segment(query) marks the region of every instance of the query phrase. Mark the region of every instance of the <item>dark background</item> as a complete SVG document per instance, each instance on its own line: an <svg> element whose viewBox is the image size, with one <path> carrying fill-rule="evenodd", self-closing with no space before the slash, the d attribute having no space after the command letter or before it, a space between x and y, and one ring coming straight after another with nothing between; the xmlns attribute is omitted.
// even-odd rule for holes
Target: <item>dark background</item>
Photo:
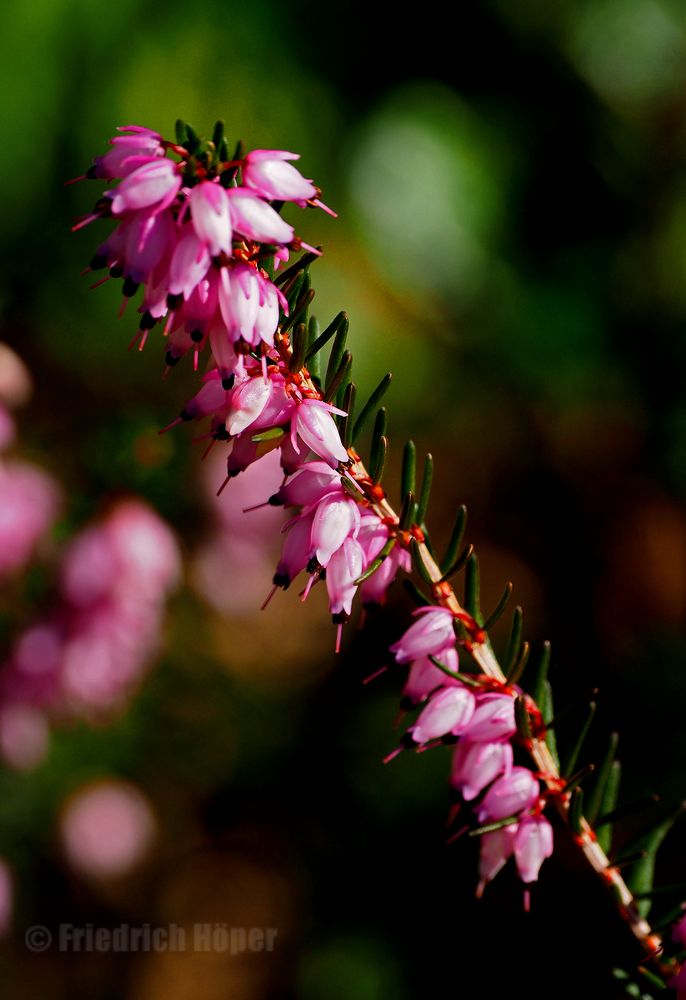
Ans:
<svg viewBox="0 0 686 1000"><path fill-rule="evenodd" d="M626 799L655 790L670 804L683 796L686 582L686 337L686 42L681 4L662 0L480 2L411 12L343 4L203 4L33 0L6 5L0 42L3 207L2 336L30 365L37 391L21 422L24 452L58 475L69 497L58 535L64 538L122 490L142 494L175 526L189 560L188 583L170 607L164 655L126 712L97 726L75 722L55 729L50 755L33 773L4 775L0 850L15 869L16 926L2 947L7 995L80 998L297 997L306 1000L402 1000L430 995L612 996L609 968L636 960L629 936L561 833L526 916L516 878L508 872L475 904L475 845L444 846L446 754L406 755L384 769L379 760L392 746L399 676L360 686L405 625L410 605L399 588L387 609L358 633L349 626L343 655L335 660L323 602L301 610L293 593L278 597L264 614L219 615L194 584L193 555L214 529L189 430L156 436L194 390L188 369L161 382L162 346L152 339L142 356L125 351L135 319L115 320L120 294L111 284L92 293L80 273L104 230L68 234L72 219L90 208L94 188L62 182L82 172L118 124L142 123L171 135L176 116L208 132L217 116L250 146L294 149L340 215L338 222L313 212L298 218L298 231L327 251L313 270L320 318L348 309L359 383L368 389L388 367L396 374L390 398L393 473L406 435L438 459L432 523L439 542L447 537L453 507L466 501L471 513L469 536L481 554L486 607L512 578L532 642L551 639L557 704L592 686L601 688L596 756L605 731L620 730ZM70 870L58 846L57 824L64 799L89 779L122 776L144 791L158 820L157 841L143 864L117 883L88 882ZM25 926L65 922L113 925L213 921L280 928L273 955L30 955L22 945ZM670 837L658 871L664 880L685 878L683 822Z"/></svg>

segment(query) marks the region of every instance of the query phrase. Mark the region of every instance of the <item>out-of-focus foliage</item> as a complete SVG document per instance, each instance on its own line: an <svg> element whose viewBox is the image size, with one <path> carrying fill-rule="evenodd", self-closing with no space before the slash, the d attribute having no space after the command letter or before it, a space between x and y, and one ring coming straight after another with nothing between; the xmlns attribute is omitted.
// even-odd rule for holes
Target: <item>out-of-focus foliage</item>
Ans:
<svg viewBox="0 0 686 1000"><path fill-rule="evenodd" d="M564 856L548 867L525 922L516 885L506 878L474 905L474 845L442 846L447 756L409 754L383 769L379 760L392 745L399 679L394 674L362 687L403 627L408 608L402 595L361 633L348 626L347 649L336 663L323 601L279 594L265 613L218 614L232 594L262 593L251 558L228 552L225 590L216 565L227 527L214 512L188 427L157 437L192 392L192 373L182 365L162 382L162 345L152 336L143 354L125 349L136 327L133 308L118 322L115 282L90 292L85 268L99 235L68 232L72 219L88 209L95 187L62 183L82 173L117 124L142 123L169 134L178 115L206 130L221 116L232 139L300 151L303 174L317 179L340 219L307 212L298 228L326 253L312 271L322 320L347 309L359 380L370 387L389 366L396 375L389 398L393 457L409 432L437 457L433 532L445 538L455 503L467 501L481 554L485 605L494 604L507 577L527 610L529 638L552 640L558 701L590 686L601 686L600 726L621 729L627 793L683 797L686 588L686 38L678 0L484 1L457 7L459 30L447 30L438 13L384 16L381 36L350 5L171 3L11 0L3 12L0 52L3 211L0 334L27 362L37 387L20 419L23 453L55 474L66 495L56 546L120 493L138 493L172 523L187 550L188 586L170 605L164 655L128 709L104 724L67 723L53 732L49 754L33 771L0 775L0 853L12 865L15 900L14 927L2 945L6 996L158 998L207 997L408 998L463 989L464 977L479 978L474 995L523 990L530 996L612 995L607 969L632 948L598 888ZM30 954L22 941L26 926L123 922L279 927L273 954ZM101 787L120 789L111 820L144 833L127 874L105 877L72 865L74 801ZM686 878L678 843L663 858L663 878ZM560 952L582 956L560 976ZM46 591L39 581L33 592L36 616ZM12 622L2 615L3 642L11 642Z"/></svg>

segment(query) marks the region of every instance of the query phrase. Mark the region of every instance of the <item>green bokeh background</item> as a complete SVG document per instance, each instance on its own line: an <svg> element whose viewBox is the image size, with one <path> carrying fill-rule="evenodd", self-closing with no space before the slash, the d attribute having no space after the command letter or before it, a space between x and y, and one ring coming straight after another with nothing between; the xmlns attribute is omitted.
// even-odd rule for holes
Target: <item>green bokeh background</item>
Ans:
<svg viewBox="0 0 686 1000"><path fill-rule="evenodd" d="M162 383L162 347L152 338L143 355L126 351L134 319L115 320L120 295L113 282L92 293L80 272L99 238L92 228L70 236L70 223L89 208L93 188L62 182L81 173L119 124L141 123L169 134L179 115L205 131L221 116L230 136L253 146L294 149L341 216L336 222L319 212L297 217L300 232L326 251L313 270L317 313L325 322L342 307L349 311L358 383L369 389L388 367L396 375L390 397L393 481L402 439L410 434L438 460L433 522L439 542L447 536L452 508L466 501L472 514L469 535L481 552L486 606L495 602L504 579L513 578L533 642L552 639L557 700L600 686L599 732L620 729L628 798L656 789L670 802L684 796L686 605L686 33L678 0L483 0L454 7L454 27L434 8L407 14L346 4L169 3L8 0L0 34L0 107L3 268L0 277L1 334L31 366L37 392L22 421L23 449L61 479L69 497L60 531L64 537L120 491L138 491L173 523L187 552L208 532L197 455L184 428L159 443L156 434L192 393L192 373L180 367ZM519 989L531 997L613 995L608 969L635 956L611 909L564 845L545 871L530 917L523 917L516 879L507 876L476 906L473 844L444 847L446 757L436 752L379 766L392 741L399 678L360 687L404 624L409 606L401 593L333 662L330 632L286 610L222 621L187 587L171 606L164 656L125 715L106 726L69 725L56 733L49 759L32 775L2 775L0 847L17 871L16 933L2 947L7 997L68 998L296 997L305 1000L407 1000L437 992L491 997ZM129 778L148 794L161 825L157 849L140 871L115 887L85 884L65 868L55 836L60 804L83 781L109 774ZM29 924L122 922L201 921L279 926L276 952L247 958L27 954L22 933ZM683 823L666 848L660 875L686 879ZM279 630L288 630L292 650L281 652Z"/></svg>

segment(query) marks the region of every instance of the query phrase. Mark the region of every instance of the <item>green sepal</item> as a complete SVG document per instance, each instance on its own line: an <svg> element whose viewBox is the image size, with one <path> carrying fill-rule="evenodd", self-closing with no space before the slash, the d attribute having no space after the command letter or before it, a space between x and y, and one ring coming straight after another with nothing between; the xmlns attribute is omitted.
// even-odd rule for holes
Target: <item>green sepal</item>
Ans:
<svg viewBox="0 0 686 1000"><path fill-rule="evenodd" d="M320 334L320 324L315 316L310 316L308 323L308 347L305 356L305 363L307 366L310 377L317 387L321 386L321 357L318 351L311 353L313 344L315 343Z"/></svg>
<svg viewBox="0 0 686 1000"><path fill-rule="evenodd" d="M401 497L403 498L409 493L416 494L416 448L413 440L408 440L405 445L403 451L401 471Z"/></svg>
<svg viewBox="0 0 686 1000"><path fill-rule="evenodd" d="M417 522L420 526L424 523L427 511L430 495L433 477L433 458L431 453L427 453L424 464L419 496L417 512Z"/></svg>
<svg viewBox="0 0 686 1000"><path fill-rule="evenodd" d="M563 777L572 773L576 767L577 761L596 711L596 703L592 701L588 705L582 726L571 749L565 757L561 772Z"/></svg>
<svg viewBox="0 0 686 1000"><path fill-rule="evenodd" d="M193 128L189 123L185 123L186 135L186 139L182 144L188 151L192 155L196 153L199 149L201 144L199 137Z"/></svg>
<svg viewBox="0 0 686 1000"><path fill-rule="evenodd" d="M372 433L370 449L370 459L369 463L370 473L374 479L371 471L375 466L378 460L377 454L381 447L381 439L385 437L387 428L387 415L385 407L381 407L377 413Z"/></svg>
<svg viewBox="0 0 686 1000"><path fill-rule="evenodd" d="M458 509L453 527L446 551L440 563L440 569L445 576L449 569L456 562L459 550L461 548L467 521L467 506L461 505Z"/></svg>
<svg viewBox="0 0 686 1000"><path fill-rule="evenodd" d="M662 990L666 989L666 982L654 973L640 964L637 968L638 973L652 988L658 988Z"/></svg>
<svg viewBox="0 0 686 1000"><path fill-rule="evenodd" d="M225 128L225 122L219 118L215 123L212 136L212 142L218 154L220 147L225 140L225 136L224 132Z"/></svg>
<svg viewBox="0 0 686 1000"><path fill-rule="evenodd" d="M367 422L385 394L392 380L392 375L389 371L381 380L377 386L373 391L362 409L359 416L355 422L352 433L351 444L355 443Z"/></svg>
<svg viewBox="0 0 686 1000"><path fill-rule="evenodd" d="M484 622L483 628L487 631L497 622L503 613L510 599L514 589L512 583L508 582L505 586L503 593L492 613L488 616Z"/></svg>
<svg viewBox="0 0 686 1000"><path fill-rule="evenodd" d="M590 825L594 826L596 820L601 811L604 792L612 770L612 765L615 758L618 742L618 733L612 733L609 738L608 745L598 770L598 776L589 795L586 813Z"/></svg>
<svg viewBox="0 0 686 1000"><path fill-rule="evenodd" d="M646 898L654 899L663 895L678 895L681 899L686 893L686 882L679 882L652 888L652 889L645 892L638 892L634 894L637 899Z"/></svg>

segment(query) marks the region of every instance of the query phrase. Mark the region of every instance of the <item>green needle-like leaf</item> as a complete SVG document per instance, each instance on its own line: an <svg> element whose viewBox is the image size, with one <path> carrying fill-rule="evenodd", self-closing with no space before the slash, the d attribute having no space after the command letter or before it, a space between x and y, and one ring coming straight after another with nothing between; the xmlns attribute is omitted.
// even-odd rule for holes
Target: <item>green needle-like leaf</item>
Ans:
<svg viewBox="0 0 686 1000"><path fill-rule="evenodd" d="M510 672L506 677L507 684L516 684L519 680L525 668L529 658L530 648L529 643L525 641L521 646L514 664Z"/></svg>
<svg viewBox="0 0 686 1000"><path fill-rule="evenodd" d="M351 443L354 444L374 411L379 404L386 392L392 380L392 374L389 372L384 376L376 387L363 407L354 425L352 436Z"/></svg>
<svg viewBox="0 0 686 1000"><path fill-rule="evenodd" d="M289 370L295 373L300 371L303 366L305 353L307 344L307 330L304 323L299 323L294 329L292 341L292 352L289 364Z"/></svg>
<svg viewBox="0 0 686 1000"><path fill-rule="evenodd" d="M370 475L375 485L379 484L383 476L388 453L388 440L384 434L379 440L370 464Z"/></svg>
<svg viewBox="0 0 686 1000"><path fill-rule="evenodd" d="M430 452L426 456L424 464L418 504L417 517L417 523L422 526L425 520L429 501L433 477L433 458Z"/></svg>
<svg viewBox="0 0 686 1000"><path fill-rule="evenodd" d="M410 551L414 568L424 582L432 585L434 582L424 562L419 544L415 538L412 538L410 542Z"/></svg>
<svg viewBox="0 0 686 1000"><path fill-rule="evenodd" d="M326 388L322 398L326 403L331 401L349 373L352 365L352 353L346 350L342 355L338 368L329 379L329 375L327 371L327 379Z"/></svg>
<svg viewBox="0 0 686 1000"><path fill-rule="evenodd" d="M554 707L552 689L550 682L546 680L544 683L542 701L537 702L542 713L544 724L549 724L554 719ZM555 731L553 728L547 728L545 735L545 741L549 751L558 769L560 764Z"/></svg>
<svg viewBox="0 0 686 1000"><path fill-rule="evenodd" d="M402 460L401 483L401 497L405 497L409 493L416 494L416 448L413 440L408 440L404 447Z"/></svg>
<svg viewBox="0 0 686 1000"><path fill-rule="evenodd" d="M510 675L517 661L522 640L523 628L523 612L521 607L517 606L514 610L511 631L507 651L503 660L502 667L503 672L506 677Z"/></svg>
<svg viewBox="0 0 686 1000"><path fill-rule="evenodd" d="M666 815L657 825L627 846L626 851L638 849L645 851L645 856L636 862L632 868L627 881L632 892L643 895L637 904L642 915L646 916L650 909L652 901L646 894L653 888L654 872L657 851L676 820L682 814L685 804L680 802L679 806Z"/></svg>
<svg viewBox="0 0 686 1000"><path fill-rule="evenodd" d="M467 514L467 508L462 504L458 509L446 552L440 564L441 571L445 574L452 565L456 562L462 543L466 526Z"/></svg>
<svg viewBox="0 0 686 1000"><path fill-rule="evenodd" d="M583 790L578 786L573 789L569 807L569 824L572 832L578 836L582 831L583 805Z"/></svg>
<svg viewBox="0 0 686 1000"><path fill-rule="evenodd" d="M475 554L472 554L467 561L465 576L465 585L464 604L465 608L480 627L483 623L480 607L480 582L478 558Z"/></svg>
<svg viewBox="0 0 686 1000"><path fill-rule="evenodd" d="M612 814L616 807L621 780L621 763L615 759L612 763L601 801L599 816L607 816ZM605 820L601 829L598 829L599 824L596 818L595 826L600 847L608 854L611 847L613 832L612 822Z"/></svg>
<svg viewBox="0 0 686 1000"><path fill-rule="evenodd" d="M412 599L419 607L432 605L434 602L417 587L413 580L407 577L403 578L403 585L406 590Z"/></svg>
<svg viewBox="0 0 686 1000"><path fill-rule="evenodd" d="M596 711L596 702L590 702L587 708L581 728L570 750L564 759L561 775L566 776L572 774L577 764L580 753Z"/></svg>
<svg viewBox="0 0 686 1000"><path fill-rule="evenodd" d="M541 653L534 669L533 681L530 687L530 692L534 700L542 710L544 700L550 663L551 649L550 643L547 641L543 643ZM552 721L552 715L551 717L545 721Z"/></svg>
<svg viewBox="0 0 686 1000"><path fill-rule="evenodd" d="M344 354L349 326L348 316L344 314L344 318L341 321L336 332L332 346L326 371L325 384L327 388L331 380L339 369Z"/></svg>
<svg viewBox="0 0 686 1000"><path fill-rule="evenodd" d="M354 382L349 382L346 386L341 408L346 411L347 416L338 418L340 421L340 426L341 438L346 449L351 447L352 430L354 418L356 397L356 386Z"/></svg>
<svg viewBox="0 0 686 1000"><path fill-rule="evenodd" d="M610 736L607 748L599 767L596 781L593 788L588 797L586 815L589 822L593 827L601 810L604 792L611 773L618 742L618 734L614 733Z"/></svg>
<svg viewBox="0 0 686 1000"><path fill-rule="evenodd" d="M487 618L484 622L483 628L487 631L498 621L505 609L513 592L513 584L509 581L505 586L503 593L492 613Z"/></svg>

